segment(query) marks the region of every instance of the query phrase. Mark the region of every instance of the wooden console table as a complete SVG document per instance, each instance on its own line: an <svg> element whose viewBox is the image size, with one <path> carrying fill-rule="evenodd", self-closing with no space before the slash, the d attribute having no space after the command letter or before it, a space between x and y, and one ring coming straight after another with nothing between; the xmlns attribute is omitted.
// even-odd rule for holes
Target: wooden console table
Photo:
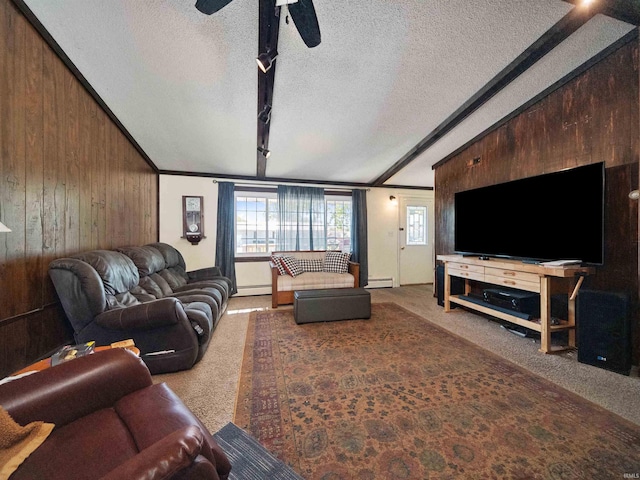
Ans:
<svg viewBox="0 0 640 480"><path fill-rule="evenodd" d="M444 263L444 312L451 312L451 302L510 322L541 333L541 352L550 353L575 347L575 299L582 282L583 277L594 273L594 268L581 266L549 267L538 264L530 264L515 260L492 258L484 260L476 256L448 255L438 255L437 259ZM467 300L461 296L451 294L451 276L465 278L465 296L471 292L470 280L532 292L540 293L540 319L530 321L493 308L489 303L485 306ZM568 318L561 320L558 325L551 325L551 296L556 294L566 294L568 299ZM568 345L564 347L551 347L551 333L565 330L569 333Z"/></svg>

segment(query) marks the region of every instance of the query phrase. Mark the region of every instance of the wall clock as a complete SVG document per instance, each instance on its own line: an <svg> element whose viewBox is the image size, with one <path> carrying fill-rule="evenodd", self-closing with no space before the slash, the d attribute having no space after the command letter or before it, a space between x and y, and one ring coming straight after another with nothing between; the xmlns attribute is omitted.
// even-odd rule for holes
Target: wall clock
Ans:
<svg viewBox="0 0 640 480"><path fill-rule="evenodd" d="M203 196L183 196L183 238L185 238L194 245L197 245L204 237L204 223L203 200Z"/></svg>

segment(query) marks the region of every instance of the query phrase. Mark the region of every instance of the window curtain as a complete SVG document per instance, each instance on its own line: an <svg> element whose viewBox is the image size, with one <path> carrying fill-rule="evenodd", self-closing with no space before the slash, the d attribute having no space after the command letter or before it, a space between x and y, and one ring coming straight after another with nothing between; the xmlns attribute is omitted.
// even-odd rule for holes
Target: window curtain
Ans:
<svg viewBox="0 0 640 480"><path fill-rule="evenodd" d="M279 221L278 250L292 251L305 250L326 250L325 204L324 197L324 189L315 187L307 187L279 185L277 191L278 197Z"/></svg>
<svg viewBox="0 0 640 480"><path fill-rule="evenodd" d="M365 287L368 283L368 248L367 223L366 190L362 189L356 189L352 191L352 208L351 239L352 251L351 260L360 264L360 270L359 287Z"/></svg>
<svg viewBox="0 0 640 480"><path fill-rule="evenodd" d="M234 183L228 182L218 182L218 204L216 245L215 264L220 268L223 275L229 278L232 282L232 287L229 295L237 293L237 288L235 268L235 240L234 236L235 222L235 212Z"/></svg>

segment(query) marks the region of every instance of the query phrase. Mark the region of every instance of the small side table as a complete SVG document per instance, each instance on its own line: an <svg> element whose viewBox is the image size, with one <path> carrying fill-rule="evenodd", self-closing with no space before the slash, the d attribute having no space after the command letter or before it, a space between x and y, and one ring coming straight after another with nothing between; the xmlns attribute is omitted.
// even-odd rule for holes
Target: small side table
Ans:
<svg viewBox="0 0 640 480"><path fill-rule="evenodd" d="M41 371L47 369L51 367L51 357L38 361L26 367L11 374L11 376L15 376L23 374L29 372L34 372ZM122 347L100 346L94 348L94 352L98 352L108 350L112 348L125 348L131 351L138 356L140 355L140 351L136 346Z"/></svg>

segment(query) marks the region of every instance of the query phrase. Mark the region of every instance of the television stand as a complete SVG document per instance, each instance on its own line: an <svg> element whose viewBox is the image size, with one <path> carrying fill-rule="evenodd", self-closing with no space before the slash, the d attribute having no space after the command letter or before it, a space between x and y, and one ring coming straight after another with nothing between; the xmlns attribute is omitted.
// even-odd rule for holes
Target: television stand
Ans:
<svg viewBox="0 0 640 480"><path fill-rule="evenodd" d="M575 300L585 276L595 273L594 268L575 265L552 267L527 263L518 260L494 259L489 263L477 256L447 255L438 255L437 260L442 261L445 267L444 282L444 309L447 313L451 311L451 302L541 333L541 341L540 352L549 353L575 348ZM469 301L463 298L471 292L470 281L475 281L533 292L540 294L540 320L525 320L513 314L495 309L489 304L484 305ZM551 296L557 294L566 294L568 299L568 318L553 326L551 320ZM451 276L465 278L465 294L460 296L451 294ZM568 331L568 346L551 346L551 332Z"/></svg>

